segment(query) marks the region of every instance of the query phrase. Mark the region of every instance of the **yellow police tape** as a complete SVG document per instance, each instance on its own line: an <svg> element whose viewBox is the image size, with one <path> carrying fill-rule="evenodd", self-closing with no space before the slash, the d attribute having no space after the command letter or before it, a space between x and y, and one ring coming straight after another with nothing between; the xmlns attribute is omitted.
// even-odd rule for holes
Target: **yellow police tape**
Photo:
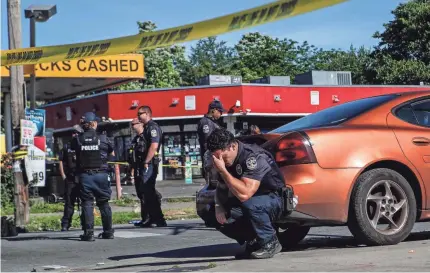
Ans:
<svg viewBox="0 0 430 273"><path fill-rule="evenodd" d="M19 150L17 151L12 153L12 156L14 160L24 159L27 154L29 153L25 150ZM184 166L176 164L161 164L162 167L177 168L202 168L199 166L192 166L194 165L188 166ZM116 161L109 161L106 163L111 164L126 165L130 165L129 164L128 162ZM47 157L44 159L49 160L59 160L59 158L55 157ZM5 154L0 155L3 157Z"/></svg>
<svg viewBox="0 0 430 273"><path fill-rule="evenodd" d="M317 10L348 1L349 0L279 0L268 4L238 12L204 21L149 33L143 33L111 39L71 44L8 50L1 50L1 65L20 65L64 61L80 58L113 55L169 46L175 44L199 39L239 30L280 20Z"/></svg>

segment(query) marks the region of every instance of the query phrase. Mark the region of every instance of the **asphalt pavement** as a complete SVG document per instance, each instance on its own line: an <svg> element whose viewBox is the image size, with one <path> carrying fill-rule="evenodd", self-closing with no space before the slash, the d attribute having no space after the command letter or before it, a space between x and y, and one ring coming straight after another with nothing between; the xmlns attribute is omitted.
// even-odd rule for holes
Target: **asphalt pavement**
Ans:
<svg viewBox="0 0 430 273"><path fill-rule="evenodd" d="M391 246L375 247L357 246L347 228L343 227L330 227L312 228L308 236L296 249L286 250L269 260L235 260L233 255L242 249L238 244L213 229L206 228L200 220L185 220L183 221L169 221L167 228L153 228L149 229L135 228L130 225L116 226L116 237L113 241L99 239L94 242L80 242L78 238L82 231L57 232L21 234L17 237L1 240L1 271L34 271L38 272L49 270L74 272L81 271L164 272L205 271L231 272L246 271L399 271L430 271L430 223L416 224L413 233L405 242Z"/></svg>

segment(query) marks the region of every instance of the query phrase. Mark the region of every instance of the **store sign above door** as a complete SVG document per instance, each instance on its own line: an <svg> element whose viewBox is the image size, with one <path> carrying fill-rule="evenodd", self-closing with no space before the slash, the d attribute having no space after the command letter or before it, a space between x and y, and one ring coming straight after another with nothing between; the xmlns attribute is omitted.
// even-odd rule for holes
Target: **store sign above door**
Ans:
<svg viewBox="0 0 430 273"><path fill-rule="evenodd" d="M34 65L35 73L36 77L53 78L81 78L79 77L91 78L144 78L144 57L140 54L125 54L123 55L108 56L93 58L80 59L38 64ZM28 78L33 69L33 65L25 65L24 70L25 76ZM1 73L2 77L9 76L9 66L1 66Z"/></svg>

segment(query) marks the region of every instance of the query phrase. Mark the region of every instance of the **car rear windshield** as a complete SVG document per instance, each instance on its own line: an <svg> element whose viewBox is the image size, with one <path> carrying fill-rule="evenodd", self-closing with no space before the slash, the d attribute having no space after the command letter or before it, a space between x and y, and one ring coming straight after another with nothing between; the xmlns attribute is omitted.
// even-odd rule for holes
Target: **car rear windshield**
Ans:
<svg viewBox="0 0 430 273"><path fill-rule="evenodd" d="M386 95L367 98L357 100L345 103L332 107L328 108L304 117L284 125L273 130L268 133L284 133L288 131L309 128L332 126L337 125L347 120L363 113L387 102L398 96L391 93L391 95Z"/></svg>

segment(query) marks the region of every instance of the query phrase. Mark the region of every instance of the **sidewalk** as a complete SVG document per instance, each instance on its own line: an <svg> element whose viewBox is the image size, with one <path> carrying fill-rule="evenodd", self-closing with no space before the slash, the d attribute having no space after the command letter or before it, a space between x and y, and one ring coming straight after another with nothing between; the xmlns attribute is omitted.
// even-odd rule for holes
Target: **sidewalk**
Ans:
<svg viewBox="0 0 430 273"><path fill-rule="evenodd" d="M205 179L193 179L193 184L185 184L185 180L167 180L157 181L156 185L156 189L162 194L163 199L168 198L191 197L195 197L197 191L198 191L203 187L205 183ZM134 185L122 185L122 196L126 196L131 197L137 199L136 193ZM116 198L116 188L113 184L112 189L112 200Z"/></svg>

